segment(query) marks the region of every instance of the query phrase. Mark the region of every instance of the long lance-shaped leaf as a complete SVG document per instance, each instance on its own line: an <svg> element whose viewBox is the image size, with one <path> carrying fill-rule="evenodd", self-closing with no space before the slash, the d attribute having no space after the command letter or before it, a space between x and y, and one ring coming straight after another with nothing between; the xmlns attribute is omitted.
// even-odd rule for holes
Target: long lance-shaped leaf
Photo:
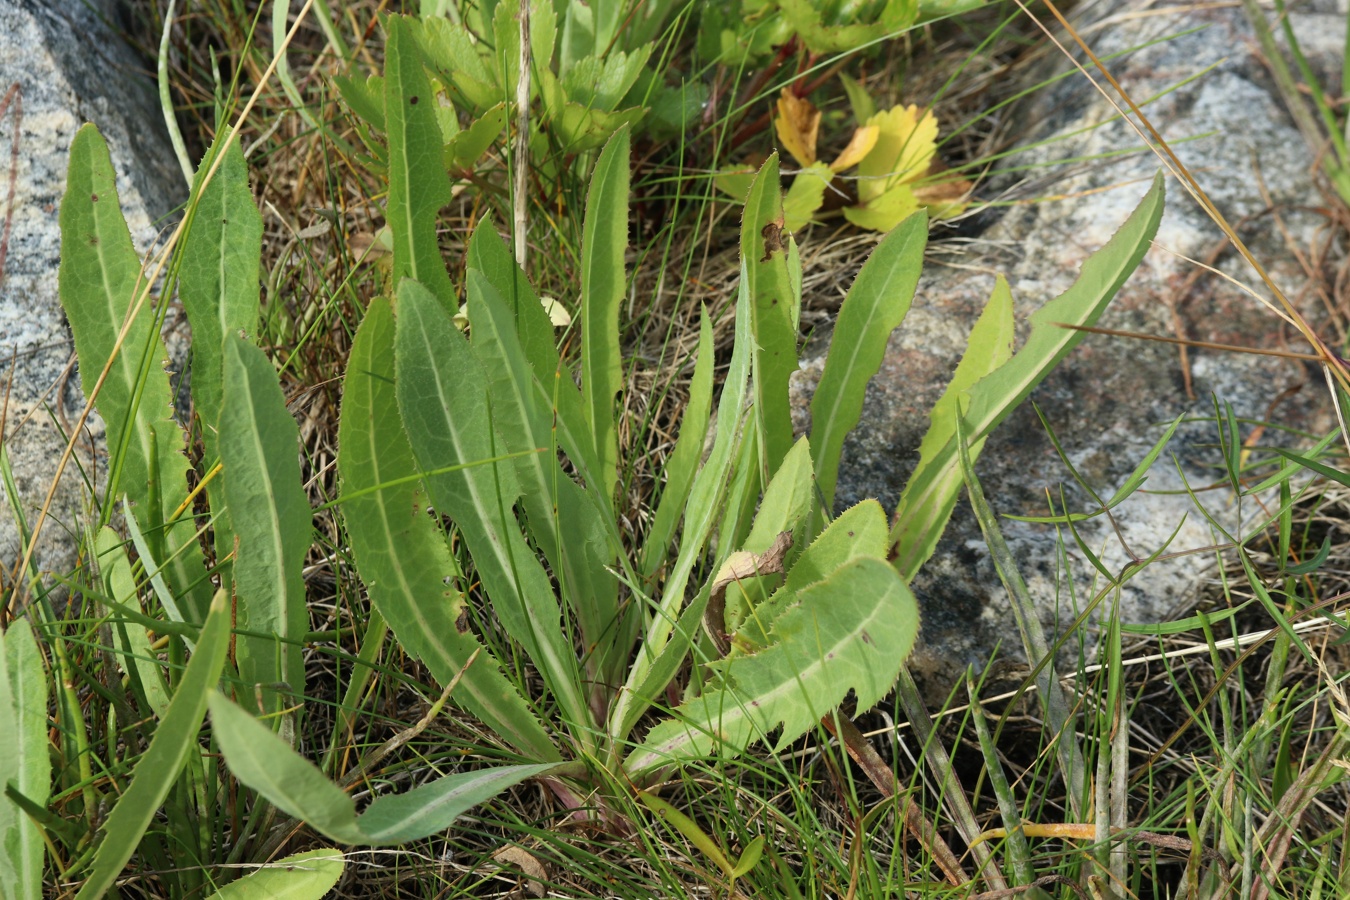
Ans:
<svg viewBox="0 0 1350 900"><path fill-rule="evenodd" d="M208 464L218 459L217 434L223 391L223 343L226 335L242 334L251 338L256 331L260 312L259 267L263 223L249 187L247 165L238 142L231 143L212 180L203 189L202 183L227 133L223 131L198 168L189 213L193 218L186 236L179 278L179 294L192 329L192 394ZM229 515L216 515L214 533L217 559L224 559L233 552L234 535ZM222 480L213 480L207 488L211 508L219 513L225 505ZM228 562L220 567L221 585L229 583Z"/></svg>
<svg viewBox="0 0 1350 900"><path fill-rule="evenodd" d="M501 238L486 216L476 228L470 243L468 268L481 271L513 311L522 349L534 372L539 393L556 418L558 439L590 493L603 503L603 509L610 509L612 501L599 484L599 461L594 457L594 446L580 391L562 362L554 341L554 327L525 274L515 262Z"/></svg>
<svg viewBox="0 0 1350 900"><path fill-rule="evenodd" d="M690 491L709 427L712 400L714 358L711 322L705 309L701 309L699 342L688 402L681 417L679 434L675 447L664 465L666 480L641 556L641 573L649 580L665 562Z"/></svg>
<svg viewBox="0 0 1350 900"><path fill-rule="evenodd" d="M1086 261L1076 282L1063 294L1046 304L1031 317L1031 331L1025 344L1011 359L971 387L965 425L972 441L985 437L1038 385L1055 365L1077 345L1086 332L1068 326L1093 324L1138 265L1156 233L1164 205L1164 178L1160 172L1140 204L1109 242ZM952 471L960 468L954 435L924 466L916 470L905 490L906 501L897 510L891 533L892 545L898 545L907 530L924 535L934 527L929 518L941 515ZM895 566L908 580L923 562L918 552L927 546L927 540L913 540L910 545L916 551L907 557L895 557Z"/></svg>
<svg viewBox="0 0 1350 900"><path fill-rule="evenodd" d="M292 704L293 699L276 694L278 683L284 682L296 697L304 692L304 671L301 640L309 625L302 568L312 532L312 514L302 484L298 459L300 430L286 406L275 370L263 351L236 335L227 336L224 345L224 398L220 421L219 447L224 468L224 494L238 539L233 575L238 600L237 627L242 633L236 643L239 673L245 683L265 686L269 711Z"/></svg>
<svg viewBox="0 0 1350 900"><path fill-rule="evenodd" d="M108 503L124 492L138 510L166 559L170 557L175 586L185 592L186 615L200 623L211 600L203 576L203 559L189 518L165 528L170 517L188 493L183 433L172 417L172 394L164 365L167 353L156 330L152 305L147 301L131 322L119 350L116 342L139 291L144 293L140 263L120 209L114 172L106 144L93 125L84 125L72 141L66 193L60 207L62 250L58 277L61 303L72 328L84 393L90 395L106 362L117 352L97 399L97 409L106 423L110 462ZM152 490L152 471L158 476Z"/></svg>
<svg viewBox="0 0 1350 900"><path fill-rule="evenodd" d="M19 618L0 637L0 787L11 785L36 805L45 807L50 790L50 757L48 752L47 681L42 656L27 619ZM21 809L0 793L0 895L18 900L38 900L42 895L44 846L40 827Z"/></svg>
<svg viewBox="0 0 1350 900"><path fill-rule="evenodd" d="M339 466L344 497L342 508L353 556L371 599L405 649L423 662L437 681L444 685L463 672L453 699L526 754L542 760L556 758L557 751L515 687L503 675L496 660L483 653L466 671L464 667L481 644L464 626L465 598L444 580L459 570L436 523L424 514L425 494L415 483L399 482L418 471L398 413L394 361L395 327L390 301L380 298L370 303L353 342L344 383L339 436Z"/></svg>
<svg viewBox="0 0 1350 900"><path fill-rule="evenodd" d="M927 237L927 216L922 212L912 215L885 236L867 259L841 306L823 372L811 404L811 443L815 456L817 482L828 514L832 514L837 475L844 438L859 423L867 384L881 367L890 335L903 320L910 307L921 272ZM812 534L822 524L818 518L813 518Z"/></svg>
<svg viewBox="0 0 1350 900"><path fill-rule="evenodd" d="M342 852L332 848L322 848L291 855L264 865L245 877L231 883L215 893L207 900L318 900L327 895L341 877L346 863Z"/></svg>
<svg viewBox="0 0 1350 900"><path fill-rule="evenodd" d="M394 845L417 840L446 829L465 811L525 779L548 773L560 767L558 763L514 765L446 776L402 794L379 797L358 817L353 799L267 727L215 690L208 696L213 732L233 775L290 816L303 820L326 837L346 844Z"/></svg>
<svg viewBox="0 0 1350 900"><path fill-rule="evenodd" d="M555 453L551 409L540 401L534 376L517 336L514 318L505 302L481 272L470 269L466 278L474 352L486 371L493 404L493 420L502 436L505 452L522 454L514 462L533 536L540 545L581 628L585 646L591 648L587 663L592 676L604 674L604 684L612 674L610 649L618 632L618 580L605 568L614 562L619 549L611 545L601 509L560 467ZM543 447L547 453L528 452Z"/></svg>
<svg viewBox="0 0 1350 900"><path fill-rule="evenodd" d="M389 194L387 216L393 238L393 283L405 277L416 279L429 289L448 312L454 314L459 307L437 243L436 222L439 210L452 200L449 180L441 161L442 138L435 111L437 101L424 70L421 52L403 16L391 16L387 21L385 87L385 114L389 152Z"/></svg>
<svg viewBox="0 0 1350 900"><path fill-rule="evenodd" d="M774 643L756 654L714 662L726 683L676 710L675 718L654 727L643 744L627 758L624 769L633 778L660 765L716 752L733 755L781 726L778 749L798 738L854 691L860 711L870 708L889 691L918 634L919 616L915 599L898 574L882 560L866 557L846 564L829 577L802 592L797 604L780 616L773 629Z"/></svg>
<svg viewBox="0 0 1350 900"><path fill-rule="evenodd" d="M709 533L720 512L720 498L724 495L741 429L741 420L748 390L752 343L748 289L743 267L736 312L734 351L718 403L713 450L694 480L686 506L679 553L663 588L660 604L651 617L646 634L623 689L610 715L610 736L616 742L624 739L678 668L697 633L702 610L692 617L682 612L688 580L696 563L702 559ZM699 592L698 602L707 603L707 592Z"/></svg>
<svg viewBox="0 0 1350 900"><path fill-rule="evenodd" d="M226 334L255 334L259 316L259 264L263 224L249 187L247 166L238 142L233 141L210 183L203 190L202 181L219 150L224 131L200 165L193 191L195 206L191 226L186 235L179 278L179 296L192 329L192 397L197 416L204 426L202 435L208 462L216 457L216 427L219 419L223 389L223 345Z"/></svg>
<svg viewBox="0 0 1350 900"><path fill-rule="evenodd" d="M139 844L146 829L168 794L197 739L206 711L208 694L212 694L223 669L229 643L229 608L225 592L220 590L213 601L193 654L166 713L157 726L148 748L137 764L130 784L103 826L105 837L94 858L91 874L77 895L77 899L100 897L109 889Z"/></svg>
<svg viewBox="0 0 1350 900"><path fill-rule="evenodd" d="M755 414L760 423L761 445L767 464L766 478L772 475L794 443L789 398L789 379L797 367L797 336L800 296L790 272L797 254L796 243L784 227L778 156L774 152L760 169L752 184L744 208L740 237L743 275L748 281L755 341L754 366Z"/></svg>
<svg viewBox="0 0 1350 900"><path fill-rule="evenodd" d="M627 247L630 139L628 127L623 127L610 138L596 163L588 193L584 225L581 265L582 388L587 418L593 435L594 457L599 463L602 492L610 498L617 484L617 430L615 424L615 397L623 386L618 321L626 284L624 254Z"/></svg>
<svg viewBox="0 0 1350 900"><path fill-rule="evenodd" d="M972 386L1005 363L1011 357L1014 332L1012 297L1006 280L1000 275L986 307L972 329L966 351L944 393L930 411L930 426L921 443L918 470L926 469L955 435L959 401ZM916 482L912 479L899 501L899 508L913 517L902 526L897 546L898 558L905 561L899 571L908 579L912 579L920 567L933 553L950 517L963 485L960 468L943 469L941 483L935 482L928 493L929 506L922 511L913 511L909 493ZM977 459L986 438L980 438L969 447L971 460Z"/></svg>
<svg viewBox="0 0 1350 900"><path fill-rule="evenodd" d="M439 472L427 478L431 498L438 511L450 516L463 534L492 607L508 633L524 647L572 722L588 722L590 714L581 694L579 666L562 625L560 609L547 575L523 537L511 510L521 490L510 460L474 465L504 454L493 423L486 375L467 342L432 295L417 282L406 279L400 284L395 345L398 406L413 453L423 472ZM455 465L466 466L453 472L438 471Z"/></svg>

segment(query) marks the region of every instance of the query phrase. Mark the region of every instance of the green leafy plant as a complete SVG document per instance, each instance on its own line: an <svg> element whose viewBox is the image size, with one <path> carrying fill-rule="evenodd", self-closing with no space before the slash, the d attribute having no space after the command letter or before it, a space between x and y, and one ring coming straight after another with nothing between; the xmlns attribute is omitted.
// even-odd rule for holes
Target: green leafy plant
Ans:
<svg viewBox="0 0 1350 900"><path fill-rule="evenodd" d="M740 0L739 4L705 3L700 31L700 47L705 58L733 66L755 61L796 38L813 56L830 53L849 53L896 35L923 21L959 14L984 5L987 0Z"/></svg>
<svg viewBox="0 0 1350 900"><path fill-rule="evenodd" d="M521 8L518 0L480 4L425 4L421 18L388 17L385 72L381 75L337 77L336 83L348 108L361 123L359 131L377 167L400 165L394 145L407 133L403 116L385 117L388 95L426 98L421 110L410 110L407 116L436 121L440 134L422 129L419 151L439 157L448 171L469 176L487 151L507 134L508 110L516 105L520 83ZM635 126L651 116L659 127L680 128L697 105L676 88L664 84L649 66L660 31L678 5L672 0L630 6L620 0L586 3L531 0L528 19L530 66L527 76L528 96L539 104L539 112L530 121L530 156L536 165L545 165L557 155L567 156L598 148L622 126ZM385 134L388 148L375 139L375 133Z"/></svg>
<svg viewBox="0 0 1350 900"><path fill-rule="evenodd" d="M599 155L587 198L581 255L578 382L538 296L487 219L469 240L465 298L455 295L436 247L436 187L420 181L444 135L423 89L424 72L397 59L411 23L395 18L381 114L389 130L393 292L371 302L355 335L344 381L338 457L345 536L374 610L367 639L383 641L382 621L461 708L495 732L513 762L444 775L399 794L380 793L364 810L294 747L306 689L301 653L309 629L302 574L313 515L301 484L298 432L267 354L248 339L258 320L258 225L241 152L226 129L199 168L171 273L194 329L192 398L204 455L190 491L187 434L173 418L151 290L122 220L106 145L90 125L72 143L70 187L62 206L61 298L73 326L86 390L108 425L110 456L103 521L120 509L136 558L110 526L97 532L99 580L88 593L117 632L119 663L139 708L151 715L140 762L123 772L104 838L67 868L96 897L135 851L169 852L146 828L161 803L174 810L171 833L213 858L202 834L225 775L198 733L209 708L211 746L251 794L246 829L266 833L277 812L301 819L335 842L397 845L447 828L461 812L528 778L542 778L571 805L618 816L622 798L659 780L669 767L713 754L733 756L766 738L781 748L832 715L851 692L863 710L895 687L920 625L909 581L933 550L961 484L958 433L970 436L970 454L1082 336L1057 324L1092 324L1136 265L1159 224L1162 178L1071 289L1036 315L1027 345L1011 353L1012 297L1000 281L923 443L923 457L892 523L875 500L832 515L843 438L860 420L864 390L910 305L921 270L928 218L915 212L884 237L859 272L842 307L805 438L793 438L787 384L798 360L801 260L785 221L776 156L759 170L745 196L733 355L714 404L711 318L703 312L692 396L645 541L630 541L619 487L622 377L621 306L625 297L630 137L620 126ZM78 747L85 727L71 724L73 746L56 772L62 788L100 802ZM543 696L527 694L500 646L519 649L544 684ZM23 629L9 632L4 648L26 678L35 672ZM1 806L0 836L23 832L11 791ZM45 794L37 771L16 789L37 807ZM149 628L167 642L169 677L150 648ZM734 879L754 865L759 846L723 869Z"/></svg>

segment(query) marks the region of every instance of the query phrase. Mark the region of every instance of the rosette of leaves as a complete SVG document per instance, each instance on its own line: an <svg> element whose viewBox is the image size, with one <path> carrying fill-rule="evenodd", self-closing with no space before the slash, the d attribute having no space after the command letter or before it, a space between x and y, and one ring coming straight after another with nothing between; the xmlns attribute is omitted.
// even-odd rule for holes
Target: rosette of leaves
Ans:
<svg viewBox="0 0 1350 900"><path fill-rule="evenodd" d="M346 105L362 123L361 134L376 163L384 161L384 150L371 131L387 134L400 123L385 121L389 95L419 91L433 108L440 130L441 155L448 171L470 171L506 130L509 108L515 103L520 64L520 0L478 5L452 18L443 6L425 10L422 18L387 17L386 71L381 75L335 79ZM638 125L655 104L665 116L684 108L677 95L646 67L655 46L653 40L672 3L644 4L643 12L622 28L621 3L569 3L556 7L552 0L532 0L530 7L531 98L541 105L529 144L537 161L544 158L550 142L560 153L571 154L599 148L619 127Z"/></svg>
<svg viewBox="0 0 1350 900"><path fill-rule="evenodd" d="M910 104L876 112L870 99L856 83L848 83L859 125L842 151L829 164L816 159L821 112L808 100L785 87L777 103L774 127L780 144L801 166L784 198L785 222L789 231L799 231L825 207L828 191L849 199L842 213L853 224L876 231L889 231L922 207L932 219L952 217L964 211L972 185L960 177L939 172L937 157L937 121L932 112ZM744 196L754 170L742 166L721 172L715 182L720 189L738 199ZM852 195L840 176L854 168Z"/></svg>
<svg viewBox="0 0 1350 900"><path fill-rule="evenodd" d="M961 463L1074 345L1100 314L1143 256L1162 216L1162 178L1070 289L1033 315L1025 345L1014 354L1011 293L998 283L920 448L920 461L891 519L874 499L834 515L834 493L844 438L859 422L865 390L912 301L923 263L928 218L920 210L887 233L858 272L842 305L805 436L794 439L787 384L798 363L802 262L787 223L776 155L753 177L745 198L732 356L714 404L713 322L703 313L690 395L649 528L634 550L621 528L640 517L621 505L623 366L620 321L627 284L630 133L621 127L598 155L585 206L573 360L566 358L530 281L486 218L469 240L465 299L451 286L436 241L438 195L449 181L439 159L408 148L435 145L442 132L420 86L393 69L385 86L389 141L393 289L365 309L344 376L337 463L345 542L371 603L360 652L381 653L388 634L440 684L445 698L498 735L509 762L468 768L451 748L456 770L399 793L379 779L379 749L347 776L367 782L374 797L361 811L339 783L295 749L306 678L299 651L309 642L303 569L312 527L297 460L298 431L267 353L246 338L257 327L259 223L241 154L226 130L197 175L176 272L194 338L193 412L207 444L190 498L184 430L171 418L155 309L119 208L108 151L91 126L76 135L63 214L61 292L81 363L118 460L100 505L122 509L136 559L113 528L99 532L100 589L87 594L119 632L119 657L152 737L138 765L119 773L106 839L63 877L88 877L87 895L101 894L141 844L204 846L192 823L211 820L213 798L230 792L243 819L270 805L341 844L399 844L446 829L461 812L528 778L543 778L574 808L619 809L614 794L652 783L667 767L710 754L736 755L760 740L784 747L853 695L863 709L891 690L918 631L918 609L908 584L942 535L962 483ZM147 648L152 631L186 667L170 680ZM53 775L61 789L100 789L65 761ZM213 597L198 530L215 536ZM173 811L167 836L146 830L165 800ZM36 770L23 795L40 805L45 775ZM670 711L663 698L683 691L690 700ZM4 796L0 827L19 818ZM467 298L468 334L454 323ZM209 709L210 742L200 736Z"/></svg>

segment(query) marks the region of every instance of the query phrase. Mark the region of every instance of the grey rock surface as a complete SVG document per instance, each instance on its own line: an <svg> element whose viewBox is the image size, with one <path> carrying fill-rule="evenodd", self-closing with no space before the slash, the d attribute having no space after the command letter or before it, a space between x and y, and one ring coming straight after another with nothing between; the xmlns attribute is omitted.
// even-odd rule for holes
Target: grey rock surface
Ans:
<svg viewBox="0 0 1350 900"><path fill-rule="evenodd" d="M1031 312L1070 286L1086 256L1104 244L1141 198L1160 162L1149 152L1118 153L1144 144L1080 74L1045 90L1013 115L1028 124L1010 165L1033 167L994 183L1014 198L1067 197L1063 200L1018 203L958 253L931 252L910 314L890 342L883 369L870 385L860 428L845 444L837 498L839 509L871 496L892 510L915 463L929 408L941 395L998 272L1007 274L1016 302L1019 347ZM1033 394L1073 463L1098 492L1109 498L1175 417L1184 414L1212 420L1183 426L1150 474L1147 489L1118 509L1117 524L1130 551L1101 517L1083 524L1079 532L1113 572L1163 546L1179 525L1170 553L1207 547L1220 541L1184 494L1171 454L1176 454L1192 486L1210 485L1218 477L1212 395L1232 405L1238 415L1318 431L1332 426L1326 388L1317 369L1295 361L1202 350L1189 351L1190 397L1176 346L1091 335ZM1143 12L1140 4L1088 3L1077 13L1094 51L1103 56L1181 33L1107 63L1127 91L1140 101L1161 94L1145 111L1283 289L1316 325L1328 317L1289 246L1310 247L1322 223L1312 182L1313 158L1282 107L1241 10L1188 8L1184 13ZM1217 277L1197 273L1190 259L1209 259L1222 233L1170 177L1166 212L1154 246L1098 325L1105 327L1261 348L1304 350L1296 333L1241 290ZM995 654L1023 655L1008 601L964 497L943 542L914 585L923 607L923 634L911 668L939 692L972 663L979 669ZM976 468L991 504L999 514L1044 515L1063 484L1073 510L1093 508L1063 466L1030 404L1023 404L990 439ZM1067 532L1063 536L1073 577L1065 577L1055 529L1003 519L1003 529L1050 634L1062 634L1101 584ZM1124 622L1152 622L1188 612L1215 562L1214 553L1196 553L1154 565L1126 585L1120 597ZM823 363L820 345L794 383L800 428ZM1236 508L1230 492L1215 490L1200 495L1210 512L1231 526ZM1258 282L1229 249L1217 265L1249 285ZM1209 67L1213 70L1171 93L1162 93ZM1327 43L1310 41L1315 57ZM1086 164L1063 161L1104 155ZM1306 18L1301 30L1320 30ZM1263 181L1275 210L1261 194Z"/></svg>
<svg viewBox="0 0 1350 900"><path fill-rule="evenodd" d="M73 345L59 305L57 286L60 245L58 208L65 186L69 145L83 122L95 122L110 146L122 205L138 250L144 252L154 243L165 216L185 197L184 181L170 145L154 89L153 69L117 35L119 2L107 0L0 0L0 98L18 85L0 122L0 215L12 216L0 287L0 391L8 391L3 438L15 478L18 503L30 527L46 495L68 434L84 405L72 358ZM73 564L80 506L88 502L88 485L101 486L107 467L100 425L93 416L62 479L38 551L38 565L43 571L64 571ZM18 525L8 497L0 498L0 565L7 576L21 556ZM16 193L8 202L10 160L17 160ZM22 115L16 149L14 126L21 106Z"/></svg>

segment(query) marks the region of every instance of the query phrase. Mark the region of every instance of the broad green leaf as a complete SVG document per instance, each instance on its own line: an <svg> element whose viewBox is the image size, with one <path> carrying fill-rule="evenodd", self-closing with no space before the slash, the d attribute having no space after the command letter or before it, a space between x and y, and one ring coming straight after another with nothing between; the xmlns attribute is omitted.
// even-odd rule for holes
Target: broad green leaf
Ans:
<svg viewBox="0 0 1350 900"><path fill-rule="evenodd" d="M441 130L436 117L437 102L423 67L422 56L410 31L413 26L403 16L391 16L388 20L388 40L386 46L385 105L389 151L389 193L387 219L393 238L393 284L406 276L422 282L452 316L459 306L437 242L436 224L439 210L452 200L450 185L442 160Z"/></svg>
<svg viewBox="0 0 1350 900"><path fill-rule="evenodd" d="M745 201L740 238L743 277L747 278L755 345L753 361L754 413L759 422L768 477L772 475L792 445L793 435L789 401L789 380L798 365L797 334L800 297L794 289L789 257L796 255L796 244L784 228L778 159L775 152L761 168Z"/></svg>
<svg viewBox="0 0 1350 900"><path fill-rule="evenodd" d="M299 428L286 405L275 371L263 351L236 335L227 335L224 347L224 398L220 421L219 447L224 470L224 494L238 541L233 571L237 603L237 629L242 632L235 641L239 674L245 685L263 685L269 711L292 704L304 691L303 637L309 625L303 570L312 531L312 513L302 485L298 456L300 448ZM290 693L278 696L278 684L284 682ZM251 687L242 692L252 696Z"/></svg>
<svg viewBox="0 0 1350 900"><path fill-rule="evenodd" d="M40 649L27 618L17 618L0 635L0 791L9 785L38 806L46 807L51 785L51 767L48 743L48 679ZM0 793L0 896L17 900L38 900L42 897L44 846L41 828L21 809Z"/></svg>
<svg viewBox="0 0 1350 900"><path fill-rule="evenodd" d="M474 352L486 372L492 403L492 419L502 437L504 452L521 454L514 461L532 536L547 558L580 627L585 647L590 648L590 674L608 676L609 649L618 631L618 580L605 568L613 564L619 548L611 545L600 506L559 467L552 428L553 416L536 389L536 380L519 342L510 308L481 272L470 269L466 278Z"/></svg>
<svg viewBox="0 0 1350 900"><path fill-rule="evenodd" d="M341 851L331 848L322 848L291 855L263 865L250 874L231 883L212 895L208 900L318 900L328 894L340 878L345 866L345 860Z"/></svg>
<svg viewBox="0 0 1350 900"><path fill-rule="evenodd" d="M718 517L739 436L748 389L752 343L748 286L743 264L738 295L733 353L718 403L713 448L694 480L685 509L679 552L664 585L659 606L648 623L646 635L610 717L610 736L617 741L626 738L642 713L654 701L681 664L700 628L703 611L685 607L685 591L694 566L702 560L713 522ZM708 591L700 591L694 602L706 606Z"/></svg>
<svg viewBox="0 0 1350 900"><path fill-rule="evenodd" d="M370 304L353 341L343 388L338 461L342 483L344 521L353 556L373 603L388 622L403 649L422 661L441 685L463 673L453 699L521 750L539 759L554 759L557 750L512 683L503 676L497 661L483 652L467 670L463 668L481 645L460 619L468 613L463 595L445 580L459 570L438 526L425 514L425 492L416 484L402 481L418 471L398 413L394 361L395 327L390 301L379 297Z"/></svg>
<svg viewBox="0 0 1350 900"><path fill-rule="evenodd" d="M959 401L973 385L1007 361L1011 355L1014 330L1012 297L1005 278L999 276L986 307L972 329L967 348L946 390L930 411L930 426L919 447L920 459L915 471L923 471L955 435ZM912 479L900 499L898 509L905 522L897 547L900 570L909 580L933 553L950 517L963 485L960 468L945 470L943 482L928 493L927 505L922 509L914 508L910 501L910 487L916 482ZM984 442L983 437L969 447L972 460L977 458Z"/></svg>
<svg viewBox="0 0 1350 900"><path fill-rule="evenodd" d="M884 559L886 551L887 526L885 514L877 500L865 500L842 513L805 549L790 568L782 585L768 600L754 609L733 637L734 645L744 648L759 648L769 644L771 628L778 615L794 602L798 594L810 586L823 580L852 560L865 557Z"/></svg>
<svg viewBox="0 0 1350 900"><path fill-rule="evenodd" d="M917 213L885 237L867 259L842 304L821 378L811 404L811 443L816 461L816 478L827 512L832 512L839 464L844 439L860 420L866 386L880 368L891 332L902 322L910 307L922 268L927 236L927 216Z"/></svg>
<svg viewBox="0 0 1350 900"><path fill-rule="evenodd" d="M248 169L238 142L233 142L204 191L201 183L218 153L222 135L207 154L198 170L192 196L196 203L185 242L179 280L179 296L192 329L192 391L194 407L202 424L207 462L216 459L216 425L219 419L222 391L222 351L225 335L255 335L259 317L259 264L263 224L249 187Z"/></svg>
<svg viewBox="0 0 1350 900"><path fill-rule="evenodd" d="M680 428L675 447L664 465L666 480L641 556L641 572L649 580L666 561L667 555L691 488L696 468L700 460L710 422L713 382L714 352L711 322L704 307L700 314L700 336L689 398L680 422Z"/></svg>
<svg viewBox="0 0 1350 900"><path fill-rule="evenodd" d="M499 103L486 111L470 125L445 145L443 152L443 164L447 169L458 170L470 170L487 151L495 140L503 133L507 122L507 111L505 103Z"/></svg>
<svg viewBox="0 0 1350 900"><path fill-rule="evenodd" d="M1075 284L1031 316L1031 331L1024 346L1000 367L976 383L969 391L970 402L963 420L972 442L987 436L1081 340L1085 332L1064 325L1092 325L1138 265L1157 230L1164 206L1164 184L1161 172L1137 208L1106 245L1087 259ZM906 488L907 502L897 513L891 533L892 544L898 544L907 530L931 527L913 520L914 512L940 510L952 470L960 467L954 435L925 465L915 471ZM923 562L913 555L895 560L896 567L908 580ZM924 547L924 541L915 541L913 547Z"/></svg>
<svg viewBox="0 0 1350 900"><path fill-rule="evenodd" d="M823 204L826 191L829 187L834 175L828 164L817 162L797 173L783 200L784 226L788 232L795 234L807 225Z"/></svg>
<svg viewBox="0 0 1350 900"><path fill-rule="evenodd" d="M798 603L779 617L773 628L773 643L759 652L709 664L724 678L724 687L706 693L676 710L674 719L658 724L624 763L630 777L671 762L705 756L715 751L732 756L781 726L777 749L802 735L854 691L859 712L868 709L891 689L918 633L918 604L898 574L882 560L866 558L852 561L801 593Z"/></svg>
<svg viewBox="0 0 1350 900"><path fill-rule="evenodd" d="M122 655L122 665L132 683L138 700L156 716L162 718L166 712L170 698L162 669L156 660L145 626L141 623L117 620L111 623ZM131 564L122 539L110 527L105 526L99 531L96 541L98 568L108 595L119 604L140 610L140 601Z"/></svg>
<svg viewBox="0 0 1350 900"><path fill-rule="evenodd" d="M618 321L627 283L624 262L628 233L630 143L628 130L622 128L607 144L594 169L587 196L581 263L582 388L587 419L593 434L594 458L599 461L602 493L611 498L617 485L617 430L615 424L615 398L623 386Z"/></svg>
<svg viewBox="0 0 1350 900"><path fill-rule="evenodd" d="M386 128L384 99L385 95L384 78L378 75L371 75L363 79L359 77L338 75L333 77L333 81L348 108L367 124L379 131L383 132Z"/></svg>
<svg viewBox="0 0 1350 900"><path fill-rule="evenodd" d="M568 102L605 112L612 112L633 86L650 56L651 45L631 53L612 51L602 59L589 57L580 60L573 66L560 72L559 84Z"/></svg>
<svg viewBox="0 0 1350 900"><path fill-rule="evenodd" d="M154 310L148 297L128 322L135 301L145 290L140 263L120 209L114 173L107 146L95 127L87 124L77 132L71 146L66 192L59 210L62 244L58 279L61 303L72 328L84 395L91 396L106 363L112 359L95 404L106 425L109 458L107 502L124 493L139 512L158 554L172 561L173 580L193 621L202 621L210 600L202 556L190 517L165 528L165 523L188 493L183 433L172 417L172 395L165 367L166 351L156 330ZM118 335L127 327L119 348Z"/></svg>
<svg viewBox="0 0 1350 900"><path fill-rule="evenodd" d="M405 278L399 289L395 349L398 406L414 456L427 479L431 499L438 511L451 517L464 537L492 607L508 633L524 647L566 713L577 722L588 721L589 713L580 690L578 665L548 576L524 538L512 510L521 490L511 461L488 462L506 454L493 421L486 373L459 330L423 285ZM440 471L449 466L466 466L453 471Z"/></svg>
<svg viewBox="0 0 1350 900"><path fill-rule="evenodd" d="M448 828L463 812L526 779L553 771L559 763L513 765L445 776L401 794L380 796L358 818L353 800L270 729L217 691L210 691L209 700L213 733L234 776L287 814L304 821L326 837L343 843L369 845L396 845L426 837Z"/></svg>
<svg viewBox="0 0 1350 900"><path fill-rule="evenodd" d="M77 895L77 899L100 897L111 887L139 844L146 829L165 800L188 756L197 745L209 694L214 694L225 663L230 637L229 602L223 590L213 600L194 652L180 681L167 711L158 724L148 747L135 766L130 784L117 802L103 826L104 837L95 855L89 877Z"/></svg>
<svg viewBox="0 0 1350 900"><path fill-rule="evenodd" d="M481 56L473 37L464 25L441 18L435 18L408 24L408 30L418 42L428 62L446 84L452 84L468 105L476 111L484 111L505 100L505 94Z"/></svg>

